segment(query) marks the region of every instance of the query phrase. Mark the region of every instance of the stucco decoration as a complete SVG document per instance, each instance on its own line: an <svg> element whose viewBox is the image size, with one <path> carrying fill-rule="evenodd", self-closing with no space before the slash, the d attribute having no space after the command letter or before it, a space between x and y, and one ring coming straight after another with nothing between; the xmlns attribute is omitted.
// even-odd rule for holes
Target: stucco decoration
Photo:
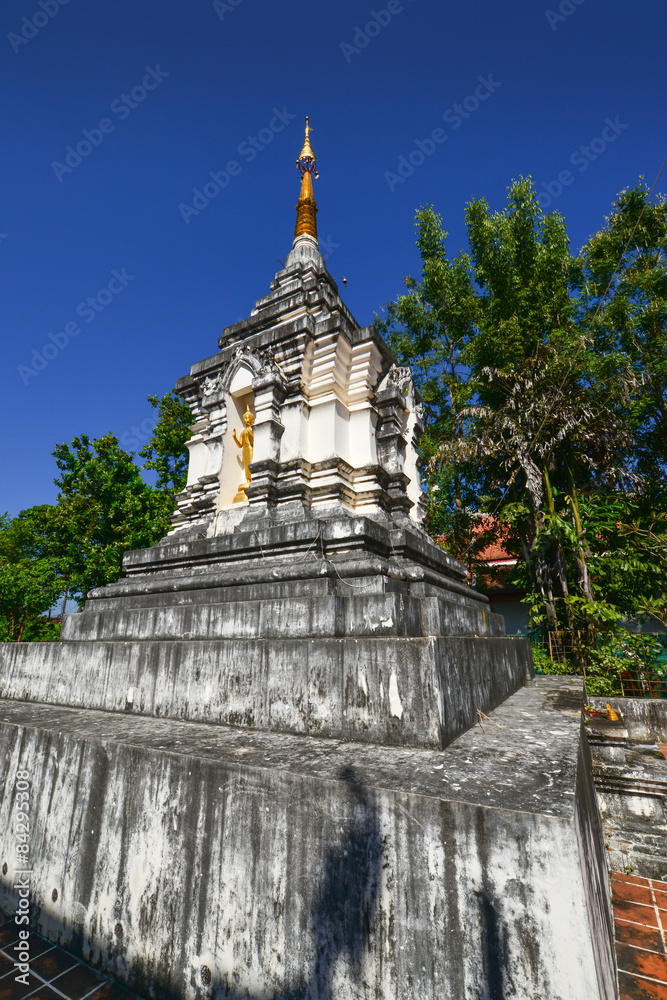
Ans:
<svg viewBox="0 0 667 1000"><path fill-rule="evenodd" d="M190 376L180 380L177 389L191 405L195 416L188 481L172 523L177 533L214 535L236 530L241 522L259 525L312 517L367 516L385 523L409 521L419 525L423 518L417 444L423 426L409 370L397 366L389 349L374 326L361 328L344 305L319 253L288 259L288 266L277 274L268 295L258 300L249 317L222 332L219 353L193 366ZM230 453L231 420L239 430L248 404L255 416L255 442L251 483L243 509L229 510L239 482L236 455Z"/></svg>

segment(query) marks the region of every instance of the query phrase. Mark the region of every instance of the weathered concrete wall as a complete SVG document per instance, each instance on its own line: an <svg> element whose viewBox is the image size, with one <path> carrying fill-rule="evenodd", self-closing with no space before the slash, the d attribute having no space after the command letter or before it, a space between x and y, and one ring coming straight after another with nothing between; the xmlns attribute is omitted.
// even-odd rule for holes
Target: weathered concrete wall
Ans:
<svg viewBox="0 0 667 1000"><path fill-rule="evenodd" d="M616 996L606 914L609 903L591 816L590 771L578 751L579 720L545 703L552 687L542 679L505 703L488 721L442 752L356 745L158 720L8 703L0 704L0 754L2 781L0 861L11 860L14 841L14 778L18 767L31 772L31 856L35 859L32 897L37 929L147 995L193 1000L205 997L364 1000L611 1000ZM10 897L11 871L1 882Z"/></svg>
<svg viewBox="0 0 667 1000"><path fill-rule="evenodd" d="M667 872L667 762L655 742L665 740L666 703L639 699L613 699L613 706L622 717L617 721L609 721L605 717L593 716L585 721L593 762L593 772L598 802L604 828L608 866L615 871L632 870L634 874L648 878L664 879ZM603 707L608 703L603 699L595 699L596 706Z"/></svg>
<svg viewBox="0 0 667 1000"><path fill-rule="evenodd" d="M590 924L593 929L592 941L600 983L600 992L602 996L614 997L618 988L615 965L613 920L608 901L607 857L605 856L604 835L592 777L592 760L582 719L580 735L580 746L575 805L576 828L580 860Z"/></svg>
<svg viewBox="0 0 667 1000"><path fill-rule="evenodd" d="M94 602L85 612L66 615L61 632L61 641L168 639L199 638L211 640L221 638L307 638L357 636L384 636L415 637L456 635L504 636L503 618L479 607L472 607L462 601L448 601L433 597L418 598L391 593L378 595L354 596L289 597L258 601L231 601L220 595L219 603L163 604L157 606L96 610L101 601ZM200 598L209 595L191 591L185 593Z"/></svg>
<svg viewBox="0 0 667 1000"><path fill-rule="evenodd" d="M610 698L591 698L590 702L596 709L603 710L608 704L620 714L630 739L651 742L667 742L667 701L654 699Z"/></svg>
<svg viewBox="0 0 667 1000"><path fill-rule="evenodd" d="M499 637L405 638L363 638L354 639L115 642L6 643L0 645L0 697L117 712L124 712L394 744L443 747L476 722L478 708L487 713L522 685L531 668L529 642Z"/></svg>

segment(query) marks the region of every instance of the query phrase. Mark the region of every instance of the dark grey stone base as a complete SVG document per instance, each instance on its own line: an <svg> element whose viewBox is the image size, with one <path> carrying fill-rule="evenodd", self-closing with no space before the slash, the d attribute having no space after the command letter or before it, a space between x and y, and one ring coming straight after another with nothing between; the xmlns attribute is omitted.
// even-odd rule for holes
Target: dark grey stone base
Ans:
<svg viewBox="0 0 667 1000"><path fill-rule="evenodd" d="M229 590L229 599L262 599L276 596L274 586L283 583L300 589L283 591L279 596L338 594L346 596L393 592L415 596L439 596L460 601L488 611L489 601L466 584L466 569L416 527L388 526L360 516L300 521L197 540L179 540L178 534L151 548L126 553L123 563L127 578L89 593L89 604L104 600L108 609L112 600L191 591ZM327 581L325 589L311 590L318 581Z"/></svg>
<svg viewBox="0 0 667 1000"><path fill-rule="evenodd" d="M65 641L122 640L217 639L385 637L504 636L503 619L482 606L469 604L461 599L445 599L441 597L416 597L393 593L360 595L278 596L261 600L231 600L227 593L206 591L206 604L201 591L182 591L177 593L130 598L110 600L99 599L91 602L85 612L65 615L60 639Z"/></svg>
<svg viewBox="0 0 667 1000"><path fill-rule="evenodd" d="M617 996L611 918L599 816L595 808L589 757L580 730L581 687L563 678L539 678L443 751L368 745L6 701L0 703L1 817L0 861L13 866L15 839L14 791L17 768L29 771L33 917L38 930L145 995L167 998L335 998L342 1000L611 1000ZM7 906L14 904L11 869L0 881Z"/></svg>
<svg viewBox="0 0 667 1000"><path fill-rule="evenodd" d="M94 709L395 745L442 748L475 723L478 711L489 712L519 688L533 672L528 640L506 639L502 619L490 612L488 601L465 584L465 569L417 529L388 527L362 517L286 524L199 541L169 542L125 555L127 578L91 593L84 612L66 617L59 644L0 644L0 697Z"/></svg>

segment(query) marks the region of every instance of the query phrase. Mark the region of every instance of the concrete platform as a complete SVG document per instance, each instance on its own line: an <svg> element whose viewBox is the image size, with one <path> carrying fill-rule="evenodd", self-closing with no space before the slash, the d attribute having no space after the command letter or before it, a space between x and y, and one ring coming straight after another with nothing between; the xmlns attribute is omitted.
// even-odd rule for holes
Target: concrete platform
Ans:
<svg viewBox="0 0 667 1000"><path fill-rule="evenodd" d="M538 678L442 751L366 744L10 701L0 701L0 756L4 785L0 807L1 859L13 860L15 774L19 767L31 773L31 855L35 860L32 890L35 929L143 995L167 998L336 998L340 1000L611 1000L617 996L612 923L601 827L595 803L589 756L581 725L582 686L562 678ZM11 873L2 876L5 905L11 897Z"/></svg>
<svg viewBox="0 0 667 1000"><path fill-rule="evenodd" d="M476 707L489 712L524 683L529 664L529 643L501 637L394 638L250 639L127 642L103 641L0 644L0 697L101 710L261 728L269 730L410 746L443 747L476 722Z"/></svg>

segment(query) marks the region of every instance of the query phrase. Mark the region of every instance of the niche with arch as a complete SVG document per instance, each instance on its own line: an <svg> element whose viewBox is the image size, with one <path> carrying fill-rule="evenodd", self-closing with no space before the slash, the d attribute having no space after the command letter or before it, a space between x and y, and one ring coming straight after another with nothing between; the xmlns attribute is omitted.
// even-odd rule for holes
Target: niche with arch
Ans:
<svg viewBox="0 0 667 1000"><path fill-rule="evenodd" d="M219 510L233 505L233 500L241 484L245 483L245 475L241 452L234 440L234 429L238 438L243 428L243 415L248 405L254 415L254 394L252 390L252 381L255 373L246 363L240 363L225 392L225 399L227 415L227 425L223 440L223 450L220 474Z"/></svg>

